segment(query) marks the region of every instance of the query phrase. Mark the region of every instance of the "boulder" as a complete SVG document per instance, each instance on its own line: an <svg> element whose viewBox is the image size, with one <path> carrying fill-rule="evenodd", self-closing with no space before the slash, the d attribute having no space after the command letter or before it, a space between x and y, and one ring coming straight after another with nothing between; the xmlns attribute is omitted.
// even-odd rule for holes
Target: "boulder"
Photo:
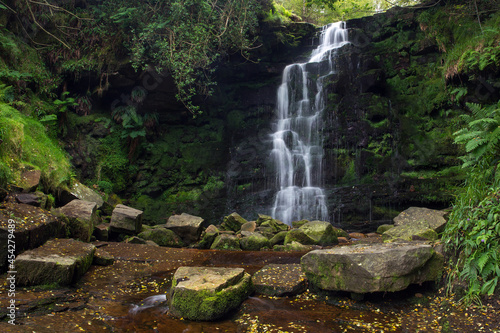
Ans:
<svg viewBox="0 0 500 333"><path fill-rule="evenodd" d="M340 228L333 227L334 233L337 237L337 238L339 237L343 237L348 238L349 236L349 234L344 230Z"/></svg>
<svg viewBox="0 0 500 333"><path fill-rule="evenodd" d="M252 291L252 287L250 275L241 268L203 267L179 267L173 276L170 303L170 312L175 316L190 320L211 321L221 318L229 312L235 309L249 296Z"/></svg>
<svg viewBox="0 0 500 333"><path fill-rule="evenodd" d="M95 250L95 246L91 244L85 243L72 239L55 239L47 242L39 248L27 251L17 256L15 263L17 273L16 278L16 282L20 286L26 286L48 284L56 283L60 285L68 285L74 283L79 280L88 269L92 263Z"/></svg>
<svg viewBox="0 0 500 333"><path fill-rule="evenodd" d="M251 221L246 223L241 226L241 231L255 232L257 225L255 221Z"/></svg>
<svg viewBox="0 0 500 333"><path fill-rule="evenodd" d="M262 248L268 248L270 244L268 238L257 232L243 232L245 233L244 237L240 239L240 245L243 250L257 251L261 249Z"/></svg>
<svg viewBox="0 0 500 333"><path fill-rule="evenodd" d="M249 222L242 217L237 213L235 212L225 217L224 218L223 222L220 227L224 230L228 230L236 232L240 231L240 230L243 224Z"/></svg>
<svg viewBox="0 0 500 333"><path fill-rule="evenodd" d="M295 228L299 228L303 225L311 221L307 220L303 219L305 220L293 221L292 223L292 227Z"/></svg>
<svg viewBox="0 0 500 333"><path fill-rule="evenodd" d="M63 204L67 204L73 200L78 199L96 203L98 209L102 207L104 202L103 198L97 193L91 189L79 182L75 181L70 189L63 190L60 195L60 200Z"/></svg>
<svg viewBox="0 0 500 333"><path fill-rule="evenodd" d="M71 237L85 242L89 242L94 231L94 227L97 223L98 219L97 214L97 203L75 199L58 210L63 215L67 217L68 221L68 226Z"/></svg>
<svg viewBox="0 0 500 333"><path fill-rule="evenodd" d="M180 215L174 215L170 216L166 224L166 228L171 230L177 234L181 238L184 243L189 244L194 243L198 241L203 230L204 219L200 217L195 216L184 213Z"/></svg>
<svg viewBox="0 0 500 333"><path fill-rule="evenodd" d="M30 171L26 171L21 174L21 180L19 186L22 190L24 193L33 192L36 190L40 183L41 177L41 170L28 170Z"/></svg>
<svg viewBox="0 0 500 333"><path fill-rule="evenodd" d="M304 231L304 233L315 241L314 245L318 245L325 246L338 244L335 228L328 222L320 221L311 221L301 226L299 229L300 230Z"/></svg>
<svg viewBox="0 0 500 333"><path fill-rule="evenodd" d="M259 217L255 224L261 228L268 228L269 232L274 233L276 233L281 231L285 231L289 230L289 226L284 223L269 216L265 215L259 214Z"/></svg>
<svg viewBox="0 0 500 333"><path fill-rule="evenodd" d="M295 242L297 242L303 245L312 245L316 244L316 240L307 235L302 229L291 229L287 234L285 238L284 244L285 246L290 243Z"/></svg>
<svg viewBox="0 0 500 333"><path fill-rule="evenodd" d="M41 208L23 204L19 204L7 202L0 211L0 272L6 271L7 265L7 259L9 254L8 247L8 243L9 235L12 234L15 240L16 254L24 250L36 248L40 246L50 239L56 237L65 237L65 230L64 223L53 214Z"/></svg>
<svg viewBox="0 0 500 333"><path fill-rule="evenodd" d="M271 264L265 266L254 274L252 278L252 283L256 292L262 294L273 296L291 296L299 294L303 292L307 289L307 280L305 275L302 271L300 264Z"/></svg>
<svg viewBox="0 0 500 333"><path fill-rule="evenodd" d="M141 232L137 236L145 241L150 240L154 242L160 246L171 247L183 247L184 245L181 238L175 233L171 230L163 227L154 228Z"/></svg>
<svg viewBox="0 0 500 333"><path fill-rule="evenodd" d="M408 241L413 240L426 240L433 241L438 239L438 234L433 229L427 228L425 224L421 224L420 222L416 222L413 224L411 224L393 227L382 234L382 239L386 242L404 240Z"/></svg>
<svg viewBox="0 0 500 333"><path fill-rule="evenodd" d="M275 245L283 245L287 234L289 232L285 231L281 231L276 234L269 240L270 246L271 247L273 247Z"/></svg>
<svg viewBox="0 0 500 333"><path fill-rule="evenodd" d="M443 231L447 221L446 222L445 216L447 212L439 210L434 210L426 208L415 207L411 207L404 211L394 218L394 226L396 227L406 225L412 225L425 226L426 230L427 228L432 229L438 233Z"/></svg>
<svg viewBox="0 0 500 333"><path fill-rule="evenodd" d="M391 292L403 290L411 284L437 280L441 276L444 262L443 256L435 251L430 245L421 243L381 243L377 244L344 246L326 250L318 250L309 252L301 258L302 269L311 283L321 289L346 291L356 293L385 292Z"/></svg>
<svg viewBox="0 0 500 333"><path fill-rule="evenodd" d="M23 193L21 194L17 194L15 197L16 202L33 206L40 207L41 205L41 197L33 193Z"/></svg>
<svg viewBox="0 0 500 333"><path fill-rule="evenodd" d="M209 249L218 235L219 235L219 230L214 225L210 225L203 233L199 242L197 246L197 248L204 249Z"/></svg>
<svg viewBox="0 0 500 333"><path fill-rule="evenodd" d="M215 239L213 243L210 248L211 249L224 250L241 250L239 239L235 235L225 234L219 234Z"/></svg>
<svg viewBox="0 0 500 333"><path fill-rule="evenodd" d="M113 211L111 218L110 230L115 232L132 234L140 232L142 224L142 219L143 211L139 210L120 204L118 204Z"/></svg>

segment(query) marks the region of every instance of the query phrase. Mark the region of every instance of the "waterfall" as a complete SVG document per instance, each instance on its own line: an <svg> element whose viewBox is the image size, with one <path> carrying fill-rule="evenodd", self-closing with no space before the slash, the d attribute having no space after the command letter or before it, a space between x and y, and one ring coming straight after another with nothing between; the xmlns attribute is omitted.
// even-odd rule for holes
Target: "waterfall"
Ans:
<svg viewBox="0 0 500 333"><path fill-rule="evenodd" d="M289 65L283 71L282 82L277 91L277 118L272 133L273 147L271 154L271 159L276 171L276 192L274 204L272 211L272 216L290 225L292 221L304 219L324 220L328 219L328 212L325 195L321 187L322 183L322 168L323 152L321 135L322 123L321 115L326 105L326 98L323 91L323 83L328 76L334 73L334 62L337 49L348 43L345 22L339 22L322 27L320 44L312 53L308 62Z"/></svg>

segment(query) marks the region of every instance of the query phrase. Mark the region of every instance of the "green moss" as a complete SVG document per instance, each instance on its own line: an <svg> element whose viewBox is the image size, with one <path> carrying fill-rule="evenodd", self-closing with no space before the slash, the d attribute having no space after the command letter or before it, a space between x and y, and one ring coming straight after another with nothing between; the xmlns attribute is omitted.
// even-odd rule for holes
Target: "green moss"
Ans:
<svg viewBox="0 0 500 333"><path fill-rule="evenodd" d="M41 123L34 119L25 116L13 108L3 103L0 103L0 134L3 141L0 147L0 178L5 186L6 183L19 183L21 172L28 169L38 169L42 171L42 181L47 190L51 190L68 185L71 180L72 175L71 166L68 156L55 141L48 136L46 130Z"/></svg>

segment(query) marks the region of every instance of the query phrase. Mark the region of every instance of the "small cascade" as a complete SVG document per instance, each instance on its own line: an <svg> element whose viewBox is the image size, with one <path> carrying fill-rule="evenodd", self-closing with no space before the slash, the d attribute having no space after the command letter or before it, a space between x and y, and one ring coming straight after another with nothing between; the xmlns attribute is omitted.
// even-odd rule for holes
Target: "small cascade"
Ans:
<svg viewBox="0 0 500 333"><path fill-rule="evenodd" d="M327 220L328 212L325 195L322 189L322 167L323 153L321 133L322 127L322 121L321 117L326 105L326 100L323 90L323 83L328 76L334 73L335 69L334 65L336 50L347 43L347 30L343 21L323 27L320 40L320 44L313 52L308 62L289 65L284 69L282 80L277 92L277 119L274 125L273 144L271 158L276 171L276 192L274 206L271 213L273 217L291 225L292 221L304 219L315 220Z"/></svg>

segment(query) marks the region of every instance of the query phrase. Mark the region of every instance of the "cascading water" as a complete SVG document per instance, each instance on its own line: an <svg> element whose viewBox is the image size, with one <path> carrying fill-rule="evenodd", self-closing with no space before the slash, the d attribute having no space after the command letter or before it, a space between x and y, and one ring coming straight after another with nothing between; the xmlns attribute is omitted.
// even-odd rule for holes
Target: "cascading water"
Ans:
<svg viewBox="0 0 500 333"><path fill-rule="evenodd" d="M348 43L345 22L339 22L323 27L320 40L320 44L313 52L307 63L293 64L286 67L283 72L282 81L277 93L277 119L272 137L273 143L271 158L276 170L276 193L272 216L290 225L293 220L312 219L327 220L328 212L325 195L321 187L322 183L322 167L323 153L322 142L320 134L322 125L321 116L326 104L323 89L323 83L326 77L334 73L334 62L337 49Z"/></svg>

